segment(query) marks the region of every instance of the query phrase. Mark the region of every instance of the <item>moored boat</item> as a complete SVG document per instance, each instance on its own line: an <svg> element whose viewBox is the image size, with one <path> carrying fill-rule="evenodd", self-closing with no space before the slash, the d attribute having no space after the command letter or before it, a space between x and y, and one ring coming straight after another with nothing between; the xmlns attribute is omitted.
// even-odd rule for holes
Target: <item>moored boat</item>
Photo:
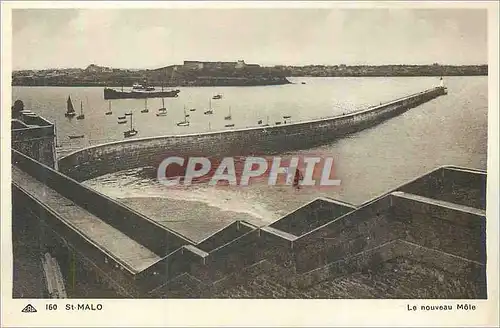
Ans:
<svg viewBox="0 0 500 328"><path fill-rule="evenodd" d="M76 119L81 120L81 119L85 119L85 116L83 112L83 103L81 100L81 110L80 115L77 116Z"/></svg>
<svg viewBox="0 0 500 328"><path fill-rule="evenodd" d="M187 118L189 116L186 113L185 109L184 111L184 120L177 123L177 126L189 126L189 122Z"/></svg>
<svg viewBox="0 0 500 328"><path fill-rule="evenodd" d="M104 88L104 100L113 99L130 99L137 98L141 99L146 98L177 97L181 90L175 89L177 90L154 91L150 91L146 89L144 90L146 91L134 89L130 91L119 91L114 89L108 88Z"/></svg>
<svg viewBox="0 0 500 328"><path fill-rule="evenodd" d="M104 113L106 114L104 115L112 115L111 105L111 101L109 101L108 104L108 111Z"/></svg>
<svg viewBox="0 0 500 328"><path fill-rule="evenodd" d="M138 131L133 127L133 115L130 115L130 121L131 123L130 128L129 130L124 132L124 136L125 138L137 135Z"/></svg>
<svg viewBox="0 0 500 328"><path fill-rule="evenodd" d="M209 109L207 109L204 113L205 115L209 115L213 114L213 110L211 105L211 101L209 98Z"/></svg>
<svg viewBox="0 0 500 328"><path fill-rule="evenodd" d="M67 103L67 110L65 114L65 116L71 118L75 116L76 114L76 113L73 106L70 96L68 96Z"/></svg>
<svg viewBox="0 0 500 328"><path fill-rule="evenodd" d="M67 137L70 139L77 139L84 138L84 135L71 135Z"/></svg>
<svg viewBox="0 0 500 328"><path fill-rule="evenodd" d="M145 98L145 107L142 111L141 109L141 113L148 113L149 111L149 109L147 107L147 99L149 98Z"/></svg>
<svg viewBox="0 0 500 328"><path fill-rule="evenodd" d="M167 110L165 106L164 99L162 96L162 107L157 110L160 112L166 112Z"/></svg>
<svg viewBox="0 0 500 328"><path fill-rule="evenodd" d="M231 107L229 107L229 111L228 115L223 118L226 120L231 120L232 118L231 111Z"/></svg>

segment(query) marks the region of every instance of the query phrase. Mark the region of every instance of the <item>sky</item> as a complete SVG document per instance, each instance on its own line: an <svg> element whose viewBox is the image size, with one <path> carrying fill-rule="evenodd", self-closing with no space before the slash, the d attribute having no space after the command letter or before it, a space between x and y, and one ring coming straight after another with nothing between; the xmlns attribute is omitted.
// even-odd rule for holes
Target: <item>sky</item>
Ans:
<svg viewBox="0 0 500 328"><path fill-rule="evenodd" d="M128 9L14 9L12 15L12 30L13 70L30 69L85 67L91 64L121 68L154 68L181 63L185 60L218 61L234 61L242 59L246 62L264 65L330 65L429 64L436 63L453 65L487 64L487 11L480 9L303 9Z"/></svg>

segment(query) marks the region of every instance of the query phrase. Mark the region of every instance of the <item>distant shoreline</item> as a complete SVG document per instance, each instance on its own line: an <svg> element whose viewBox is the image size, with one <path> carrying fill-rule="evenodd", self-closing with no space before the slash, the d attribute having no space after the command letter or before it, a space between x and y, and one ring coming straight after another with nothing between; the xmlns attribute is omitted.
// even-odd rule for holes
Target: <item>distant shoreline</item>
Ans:
<svg viewBox="0 0 500 328"><path fill-rule="evenodd" d="M281 65L270 67L262 67L256 64L246 64L242 62L193 62L185 61L183 65L173 65L151 70L125 70L99 66L92 64L85 68L12 71L12 86L62 86L89 87L93 86L118 88L129 87L137 83L156 86L162 85L167 88L192 86L197 87L207 86L211 87L284 85L291 83L287 77L299 78L304 77L399 77L448 76L488 76L488 65L463 65L459 66L434 64L430 65L382 65L378 66L364 65L324 65L290 66Z"/></svg>
<svg viewBox="0 0 500 328"><path fill-rule="evenodd" d="M407 75L397 74L395 75L357 75L335 76L315 76L311 75L291 76L289 77L294 78L350 78L354 77L359 78L369 78L392 77L413 77L417 78L422 77L457 77L488 76L488 74L453 74L445 75L447 74L439 75L413 75L409 74ZM264 86L268 86L292 84L299 84L302 82L293 82L286 80L289 82L267 83L266 82L260 83L236 84L228 84L224 83L218 84L195 84L197 83L189 84L186 83L180 84L163 85L167 88L180 87L243 87ZM45 83L23 84L20 83L16 84L12 83L11 86L24 87L98 87L121 88L122 85L114 84L109 84L98 82L93 83L73 83L69 84L65 83ZM153 82L152 86L159 88L162 86ZM128 90L131 86L122 86Z"/></svg>

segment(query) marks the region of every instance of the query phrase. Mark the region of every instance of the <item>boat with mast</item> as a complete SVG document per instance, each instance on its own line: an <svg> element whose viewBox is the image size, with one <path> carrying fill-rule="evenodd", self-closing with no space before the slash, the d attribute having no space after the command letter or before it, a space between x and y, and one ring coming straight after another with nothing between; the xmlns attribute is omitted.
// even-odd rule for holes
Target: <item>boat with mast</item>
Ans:
<svg viewBox="0 0 500 328"><path fill-rule="evenodd" d="M267 126L265 127L269 126L269 116L267 116L266 124L262 125L265 126ZM261 121L262 123L262 120Z"/></svg>
<svg viewBox="0 0 500 328"><path fill-rule="evenodd" d="M189 126L189 122L187 118L188 117L186 113L186 111L184 108L184 120L180 122L177 123L177 126Z"/></svg>
<svg viewBox="0 0 500 328"><path fill-rule="evenodd" d="M229 107L229 114L223 118L226 120L232 120L231 107ZM229 123L224 125L226 126L224 127L233 127L236 125L233 123Z"/></svg>
<svg viewBox="0 0 500 328"><path fill-rule="evenodd" d="M213 114L213 110L211 104L211 99L209 99L209 109L204 112L205 115L209 115Z"/></svg>
<svg viewBox="0 0 500 328"><path fill-rule="evenodd" d="M167 114L167 110L164 105L164 98L162 98L162 108L160 108L158 109L158 113L156 113L156 116L166 116Z"/></svg>
<svg viewBox="0 0 500 328"><path fill-rule="evenodd" d="M81 108L80 115L79 115L75 118L79 120L81 119L85 119L85 116L83 110L83 103L81 100L81 106L80 106Z"/></svg>
<svg viewBox="0 0 500 328"><path fill-rule="evenodd" d="M112 115L111 105L111 101L109 101L108 104L108 111L104 113L106 114L104 115Z"/></svg>
<svg viewBox="0 0 500 328"><path fill-rule="evenodd" d="M142 111L141 109L141 113L148 113L149 111L149 109L147 107L147 99L149 98L145 98L145 107Z"/></svg>
<svg viewBox="0 0 500 328"><path fill-rule="evenodd" d="M76 113L73 106L70 96L68 96L67 103L67 110L65 114L65 116L71 118L75 116L76 114Z"/></svg>
<svg viewBox="0 0 500 328"><path fill-rule="evenodd" d="M167 110L165 106L164 98L162 96L162 107L157 110L160 112L166 112Z"/></svg>
<svg viewBox="0 0 500 328"><path fill-rule="evenodd" d="M129 130L124 132L124 136L125 138L130 137L137 135L138 131L133 127L133 115L130 115L130 119L131 125L130 123L130 128Z"/></svg>
<svg viewBox="0 0 500 328"><path fill-rule="evenodd" d="M231 109L231 107L229 107L229 111L228 115L223 118L226 120L232 120Z"/></svg>
<svg viewBox="0 0 500 328"><path fill-rule="evenodd" d="M160 112L166 112L167 110L165 106L165 100L163 96L162 99L162 107L157 110ZM162 82L162 86L161 89L163 93L164 90L164 86Z"/></svg>

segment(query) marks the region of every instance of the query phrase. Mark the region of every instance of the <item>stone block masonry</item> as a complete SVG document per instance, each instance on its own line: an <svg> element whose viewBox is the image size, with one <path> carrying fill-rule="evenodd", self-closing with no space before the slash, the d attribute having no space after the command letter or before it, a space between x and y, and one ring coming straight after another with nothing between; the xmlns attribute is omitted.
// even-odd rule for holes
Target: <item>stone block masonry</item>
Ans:
<svg viewBox="0 0 500 328"><path fill-rule="evenodd" d="M43 221L67 247L77 253L82 261L118 292L127 297L161 297L196 298L233 297L265 298L346 297L347 290L343 284L351 285L353 292L347 297L384 297L384 288L369 285L370 279L363 278L363 287L359 287L361 276L374 274L381 279L388 273L392 280L407 286L400 291L385 290L392 297L419 297L484 298L486 294L486 272L485 221L484 210L402 191L418 185L417 191L427 190L435 183L429 177L441 176L454 177L443 182L460 184L456 179L466 181L472 185L469 194L465 188L459 189L462 194L450 198L446 191L456 193L455 189L443 188L440 199L456 200L469 199L469 204L481 204L473 198L481 196L473 187L482 185L485 172L449 167L443 167L355 208L345 203L320 199L305 205L267 227L256 227L242 221L232 223L201 242L194 243L166 229L156 238L146 238L121 225L114 225L133 239L158 254L157 259L138 271L120 269L120 259L107 256L86 236L63 224L65 212L42 204L29 192L18 187L22 181L15 180L13 187L16 213L29 210L33 215L32 222ZM14 151L17 165L15 178L23 180L20 170L40 178L39 170L45 171L44 176L57 175L61 181L69 180L76 191L78 183L53 170ZM150 225L147 218L138 216L118 202L113 202L114 210L134 218L133 225L136 229ZM411 271L430 281L429 290L415 285ZM458 285L441 286L443 275L456 280ZM388 266L409 273L400 276L384 271ZM85 206L83 199L68 193L75 205ZM58 183L58 192L65 194L64 183ZM91 190L83 194L93 193L93 197L107 198ZM88 208L105 221L105 214ZM439 287L440 295L430 291ZM391 286L391 281L385 281L383 286ZM46 183L56 188L48 179ZM175 247L168 246L174 241Z"/></svg>

